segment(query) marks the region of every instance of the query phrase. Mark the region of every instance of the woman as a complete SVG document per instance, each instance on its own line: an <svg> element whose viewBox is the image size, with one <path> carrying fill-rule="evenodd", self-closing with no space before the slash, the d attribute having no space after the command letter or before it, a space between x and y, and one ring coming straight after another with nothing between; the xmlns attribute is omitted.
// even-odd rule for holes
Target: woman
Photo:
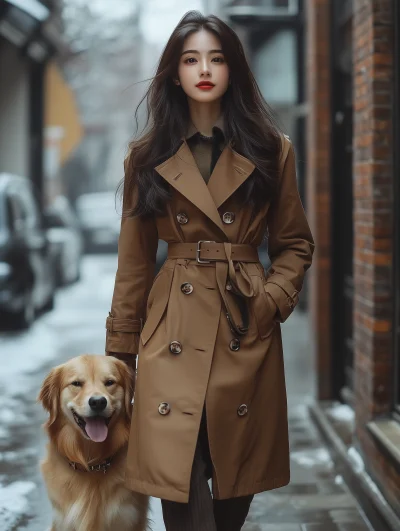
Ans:
<svg viewBox="0 0 400 531"><path fill-rule="evenodd" d="M254 494L290 483L287 408L280 323L286 320L295 307L305 274L311 263L314 244L297 190L294 151L289 139L279 132L253 78L237 35L220 19L190 11L182 18L167 43L147 95L150 125L143 136L132 143L125 165L123 208L117 271L110 315L107 319L106 354L116 356L132 365L138 354L137 378L125 483L133 490L161 498L166 531L241 530ZM272 264L266 275L256 252L266 231L268 235L268 250ZM168 257L154 279L154 272L158 239L168 241ZM212 497L206 481L212 477Z"/></svg>

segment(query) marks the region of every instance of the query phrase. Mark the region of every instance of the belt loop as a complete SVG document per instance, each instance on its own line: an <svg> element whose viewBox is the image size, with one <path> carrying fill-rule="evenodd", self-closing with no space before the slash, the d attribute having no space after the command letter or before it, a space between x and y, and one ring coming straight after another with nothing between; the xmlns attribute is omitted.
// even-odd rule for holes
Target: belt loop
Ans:
<svg viewBox="0 0 400 531"><path fill-rule="evenodd" d="M232 245L231 242L223 242L224 247L225 249L225 253L227 257L228 261L231 260L232 249Z"/></svg>

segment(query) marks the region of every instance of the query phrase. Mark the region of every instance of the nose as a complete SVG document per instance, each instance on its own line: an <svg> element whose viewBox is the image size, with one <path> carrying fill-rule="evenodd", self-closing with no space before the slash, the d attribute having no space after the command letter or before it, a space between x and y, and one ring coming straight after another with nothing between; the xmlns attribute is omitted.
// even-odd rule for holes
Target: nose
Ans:
<svg viewBox="0 0 400 531"><path fill-rule="evenodd" d="M89 400L89 405L92 410L96 412L100 412L104 410L106 408L107 404L107 399L103 396L91 396Z"/></svg>
<svg viewBox="0 0 400 531"><path fill-rule="evenodd" d="M210 71L207 58L202 58L200 62L201 70L201 75L207 75L211 72Z"/></svg>

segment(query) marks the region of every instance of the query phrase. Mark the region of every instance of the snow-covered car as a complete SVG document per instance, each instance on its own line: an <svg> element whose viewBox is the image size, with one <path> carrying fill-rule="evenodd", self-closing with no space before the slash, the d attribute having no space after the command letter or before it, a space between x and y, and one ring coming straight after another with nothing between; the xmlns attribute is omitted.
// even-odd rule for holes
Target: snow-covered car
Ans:
<svg viewBox="0 0 400 531"><path fill-rule="evenodd" d="M45 220L48 238L53 244L56 249L56 275L57 285L61 286L73 283L80 278L80 268L83 251L83 239L78 219L67 197L59 195L48 208L45 213Z"/></svg>
<svg viewBox="0 0 400 531"><path fill-rule="evenodd" d="M118 241L120 229L121 217L121 206L120 202L113 191L108 192L99 192L84 194L78 197L76 201L76 211L79 219L84 241L85 252L116 252L118 247Z"/></svg>

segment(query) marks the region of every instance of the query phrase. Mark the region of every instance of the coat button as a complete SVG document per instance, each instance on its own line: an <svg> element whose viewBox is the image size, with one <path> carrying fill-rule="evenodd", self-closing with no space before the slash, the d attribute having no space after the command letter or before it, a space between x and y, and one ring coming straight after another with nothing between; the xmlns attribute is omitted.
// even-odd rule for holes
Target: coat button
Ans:
<svg viewBox="0 0 400 531"><path fill-rule="evenodd" d="M230 282L228 281L226 285L226 290L230 291L232 290L232 286Z"/></svg>
<svg viewBox="0 0 400 531"><path fill-rule="evenodd" d="M158 409L159 414L164 415L170 414L169 413L171 409L169 404L165 402L163 402L159 404Z"/></svg>
<svg viewBox="0 0 400 531"><path fill-rule="evenodd" d="M186 224L189 220L189 219L186 213L182 212L181 212L176 215L178 223L182 224Z"/></svg>
<svg viewBox="0 0 400 531"><path fill-rule="evenodd" d="M231 340L229 345L231 350L234 351L238 351L240 348L240 340L236 338L235 338Z"/></svg>
<svg viewBox="0 0 400 531"><path fill-rule="evenodd" d="M234 212L227 212L223 214L222 219L225 224L230 224L234 222L235 216Z"/></svg>
<svg viewBox="0 0 400 531"><path fill-rule="evenodd" d="M182 349L182 346L180 342L175 340L171 342L169 348L170 352L174 354L178 354L181 353Z"/></svg>
<svg viewBox="0 0 400 531"><path fill-rule="evenodd" d="M181 285L181 291L185 294L191 294L193 291L193 285L187 282L186 282Z"/></svg>
<svg viewBox="0 0 400 531"><path fill-rule="evenodd" d="M243 416L247 414L248 410L248 408L246 404L243 404L238 407L237 413L239 416Z"/></svg>

